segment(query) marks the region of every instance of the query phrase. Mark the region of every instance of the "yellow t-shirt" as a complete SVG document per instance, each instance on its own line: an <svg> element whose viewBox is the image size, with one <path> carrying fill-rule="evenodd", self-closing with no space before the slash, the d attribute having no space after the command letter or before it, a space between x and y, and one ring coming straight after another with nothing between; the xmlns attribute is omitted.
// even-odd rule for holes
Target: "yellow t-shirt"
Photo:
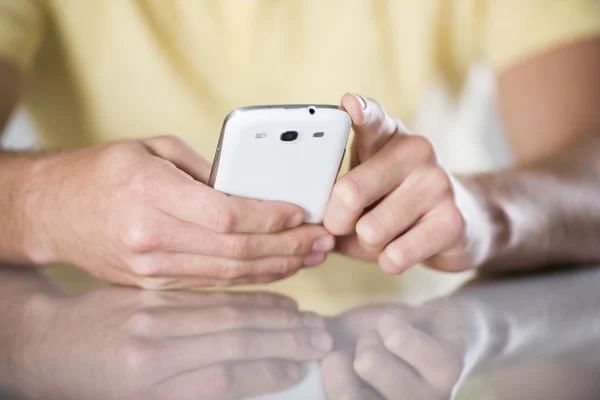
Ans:
<svg viewBox="0 0 600 400"><path fill-rule="evenodd" d="M286 103L338 103L342 94L352 90L380 100L389 112L409 124L425 88L436 78L442 78L453 88L459 88L472 60L484 60L498 72L538 52L600 33L600 2L596 0L285 0L0 0L0 55L15 60L26 75L27 85L24 101L41 135L42 144L52 147L86 146L101 141L152 136L168 133L182 137L207 158L212 157L224 115L233 109L248 105ZM332 256L324 267L307 270L270 288L302 295L308 305L332 312L361 301L360 293L369 298L396 296L414 298L418 293L411 291L410 276L421 272L410 272L403 277L387 277L375 266ZM435 292L434 286L424 292Z"/></svg>

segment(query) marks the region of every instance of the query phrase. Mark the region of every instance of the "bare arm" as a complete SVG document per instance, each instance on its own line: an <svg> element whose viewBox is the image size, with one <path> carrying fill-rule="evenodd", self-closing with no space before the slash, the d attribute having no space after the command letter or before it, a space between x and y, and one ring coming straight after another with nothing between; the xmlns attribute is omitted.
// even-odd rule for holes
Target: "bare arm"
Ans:
<svg viewBox="0 0 600 400"><path fill-rule="evenodd" d="M516 167L506 172L486 174L463 178L463 182L484 200L494 225L495 237L488 257L483 266L487 270L502 270L569 262L590 262L600 260L600 206L598 202L600 191L600 39L573 45L545 54L505 72L499 79L499 92L504 121L509 140L517 161Z"/></svg>
<svg viewBox="0 0 600 400"><path fill-rule="evenodd" d="M24 202L24 196L27 191L25 183L31 162L36 156L5 151L0 146L0 198L0 247L0 260L7 260L13 262L23 262L32 261L29 252L34 249L28 247L26 238L25 225L26 214L22 206ZM18 101L21 89L21 78L19 72L13 64L5 61L0 61L0 140L1 140L13 110Z"/></svg>
<svg viewBox="0 0 600 400"><path fill-rule="evenodd" d="M501 106L511 145L517 158L517 166L507 171L454 177L441 164L429 139L409 133L374 100L348 94L343 97L342 104L352 117L355 136L351 152L353 169L338 181L333 191L324 222L329 231L341 236L336 249L347 255L368 260L377 260L384 272L398 275L419 262L448 273L477 268L500 271L537 267L568 262L583 263L600 260L600 207L597 194L600 188L600 39L565 46L517 65L502 73L499 80Z"/></svg>
<svg viewBox="0 0 600 400"><path fill-rule="evenodd" d="M116 283L159 289L272 282L292 275L303 266L314 266L322 263L334 244L334 238L321 226L303 224L304 214L297 206L276 202L263 202L227 196L206 185L211 164L182 141L171 135L151 138L107 143L73 151L38 153L0 151L0 262L23 266L63 264L74 265L100 278ZM19 74L9 64L0 64L0 119L4 126L19 97Z"/></svg>

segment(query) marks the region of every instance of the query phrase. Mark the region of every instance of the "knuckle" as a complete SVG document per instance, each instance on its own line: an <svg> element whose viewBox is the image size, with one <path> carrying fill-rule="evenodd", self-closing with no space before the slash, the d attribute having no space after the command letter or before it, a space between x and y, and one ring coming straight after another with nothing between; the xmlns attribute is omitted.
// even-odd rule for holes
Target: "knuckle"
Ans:
<svg viewBox="0 0 600 400"><path fill-rule="evenodd" d="M235 232L236 222L235 214L232 210L224 206L206 205L202 211L207 221L208 226L216 232L224 234L229 234Z"/></svg>
<svg viewBox="0 0 600 400"><path fill-rule="evenodd" d="M306 340L305 335L298 333L287 332L279 336L277 341L280 349L285 349L293 353L303 348L305 344Z"/></svg>
<svg viewBox="0 0 600 400"><path fill-rule="evenodd" d="M290 239L286 241L285 248L285 252L289 255L302 255L307 254L310 248L310 245L307 240L303 240L300 236L295 235L295 236L290 237Z"/></svg>
<svg viewBox="0 0 600 400"><path fill-rule="evenodd" d="M152 372L151 369L156 365L160 365L160 356L158 346L149 340L138 338L129 338L118 348L118 353L120 364L124 366L128 376L135 381L139 381L139 379L147 379L148 374Z"/></svg>
<svg viewBox="0 0 600 400"><path fill-rule="evenodd" d="M202 385L206 388L207 393L204 394L211 398L229 398L228 394L230 389L234 386L234 379L231 367L225 364L214 364L206 368L206 385Z"/></svg>
<svg viewBox="0 0 600 400"><path fill-rule="evenodd" d="M142 310L144 311L139 311L131 315L126 322L126 326L131 333L135 335L142 336L154 336L160 333L160 323L159 319L155 314L148 310Z"/></svg>
<svg viewBox="0 0 600 400"><path fill-rule="evenodd" d="M221 321L220 321L223 325L228 326L242 326L245 320L246 313L239 309L232 306L224 306L219 314Z"/></svg>
<svg viewBox="0 0 600 400"><path fill-rule="evenodd" d="M435 166L437 167L433 168L428 172L426 181L433 187L439 189L442 193L446 193L452 189L451 181L447 172L440 166Z"/></svg>
<svg viewBox="0 0 600 400"><path fill-rule="evenodd" d="M262 382L280 382L286 379L286 375L283 369L278 367L275 363L267 361L262 361L256 363L253 368L255 376Z"/></svg>
<svg viewBox="0 0 600 400"><path fill-rule="evenodd" d="M340 180L334 189L334 195L340 199L347 207L353 211L362 210L365 206L365 191L363 183L354 174L350 173L340 179Z"/></svg>
<svg viewBox="0 0 600 400"><path fill-rule="evenodd" d="M266 215L264 219L263 232L277 232L281 230L285 223L287 215L281 212L276 211L274 212L270 212Z"/></svg>
<svg viewBox="0 0 600 400"><path fill-rule="evenodd" d="M302 267L302 259L298 258L287 258L278 263L278 267L275 271L276 274L286 275L296 271Z"/></svg>
<svg viewBox="0 0 600 400"><path fill-rule="evenodd" d="M224 263L219 269L220 273L218 278L223 282L223 286L229 286L234 280L242 277L244 272L243 268L242 263Z"/></svg>
<svg viewBox="0 0 600 400"><path fill-rule="evenodd" d="M103 170L112 172L116 174L123 171L123 168L127 168L130 164L133 156L136 154L134 142L126 141L117 142L111 143L104 147L100 153L98 161Z"/></svg>
<svg viewBox="0 0 600 400"><path fill-rule="evenodd" d="M241 333L229 333L224 335L223 334L221 347L223 354L229 359L243 358L250 348L251 344L247 338Z"/></svg>
<svg viewBox="0 0 600 400"><path fill-rule="evenodd" d="M353 366L358 375L364 378L370 378L379 371L379 368L383 366L382 358L378 351L374 348L367 348L358 353L354 361Z"/></svg>
<svg viewBox="0 0 600 400"><path fill-rule="evenodd" d="M126 141L119 141L117 142L113 142L107 145L104 149L103 153L104 157L111 159L120 159L125 158L131 155L133 149L132 142Z"/></svg>
<svg viewBox="0 0 600 400"><path fill-rule="evenodd" d="M452 204L444 214L441 221L448 231L452 236L460 235L466 228L466 222L464 216L456 206Z"/></svg>
<svg viewBox="0 0 600 400"><path fill-rule="evenodd" d="M250 235L240 235L238 236L229 236L224 239L224 252L230 257L234 259L241 260L247 260L252 257L254 252L253 248L253 244ZM230 277L238 277L238 275L233 274L235 275Z"/></svg>
<svg viewBox="0 0 600 400"><path fill-rule="evenodd" d="M436 160L435 150L433 146L432 142L423 136L418 135L415 135L407 137L408 142L410 146L410 151L416 159L423 161L431 161Z"/></svg>
<svg viewBox="0 0 600 400"><path fill-rule="evenodd" d="M385 219L385 215L377 210L373 210L359 220L356 226L356 231L360 238L370 245L377 246L383 244L381 242L383 238L388 238L389 234L388 224ZM387 218L389 221L390 217L388 214Z"/></svg>
<svg viewBox="0 0 600 400"><path fill-rule="evenodd" d="M387 349L394 353L398 354L402 354L403 350L412 347L411 344L413 343L410 338L406 335L406 331L400 328L401 335L397 333L391 336L384 339L384 344ZM399 326L404 326L404 324L409 324L408 322L404 322ZM406 319L400 316L399 320L404 320ZM394 329L398 329L397 327Z"/></svg>
<svg viewBox="0 0 600 400"><path fill-rule="evenodd" d="M168 135L163 135L156 137L157 144L169 154L177 153L182 151L186 146L185 142L180 138L176 136L171 134L166 134Z"/></svg>
<svg viewBox="0 0 600 400"><path fill-rule="evenodd" d="M160 249L164 243L164 238L162 232L147 223L136 221L135 222L127 224L123 227L120 233L120 240L125 249L134 254L146 253Z"/></svg>

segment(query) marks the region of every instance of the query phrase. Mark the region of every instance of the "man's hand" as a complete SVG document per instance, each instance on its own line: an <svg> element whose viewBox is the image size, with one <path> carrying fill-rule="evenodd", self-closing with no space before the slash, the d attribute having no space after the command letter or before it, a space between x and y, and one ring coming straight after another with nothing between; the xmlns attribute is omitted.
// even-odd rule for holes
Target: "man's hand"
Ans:
<svg viewBox="0 0 600 400"><path fill-rule="evenodd" d="M350 172L341 178L335 186L324 217L324 226L335 235L345 235L338 242L338 250L343 254L367 260L377 260L384 271L391 274L398 274L420 262L444 271L459 271L467 269L482 261L489 237L482 209L474 197L440 165L431 143L422 136L409 135L398 121L388 116L382 106L372 99L366 100L359 96L347 94L342 98L342 105L352 118L355 137L352 147Z"/></svg>
<svg viewBox="0 0 600 400"><path fill-rule="evenodd" d="M333 248L334 239L323 227L303 225L303 210L289 204L256 201L228 196L207 186L210 164L181 141L173 137L166 136L139 141L126 141L46 156L34 164L27 185L27 195L21 199L29 219L25 224L33 228L25 235L30 257L39 264L70 263L110 282L156 289L269 282L290 276L303 266L317 265L324 261L326 252Z"/></svg>

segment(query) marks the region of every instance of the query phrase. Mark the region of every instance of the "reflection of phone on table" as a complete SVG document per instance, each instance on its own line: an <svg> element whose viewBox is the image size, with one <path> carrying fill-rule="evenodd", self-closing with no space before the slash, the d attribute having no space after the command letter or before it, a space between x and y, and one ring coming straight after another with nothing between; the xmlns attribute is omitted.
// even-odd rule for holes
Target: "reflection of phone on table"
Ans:
<svg viewBox="0 0 600 400"><path fill-rule="evenodd" d="M238 109L229 114L225 120L216 152L209 184L217 190L232 195L260 200L270 200L287 202L300 206L306 212L306 223L320 223L343 158L351 126L351 120L347 113L339 107L326 105L285 105L279 106L258 106Z"/></svg>

